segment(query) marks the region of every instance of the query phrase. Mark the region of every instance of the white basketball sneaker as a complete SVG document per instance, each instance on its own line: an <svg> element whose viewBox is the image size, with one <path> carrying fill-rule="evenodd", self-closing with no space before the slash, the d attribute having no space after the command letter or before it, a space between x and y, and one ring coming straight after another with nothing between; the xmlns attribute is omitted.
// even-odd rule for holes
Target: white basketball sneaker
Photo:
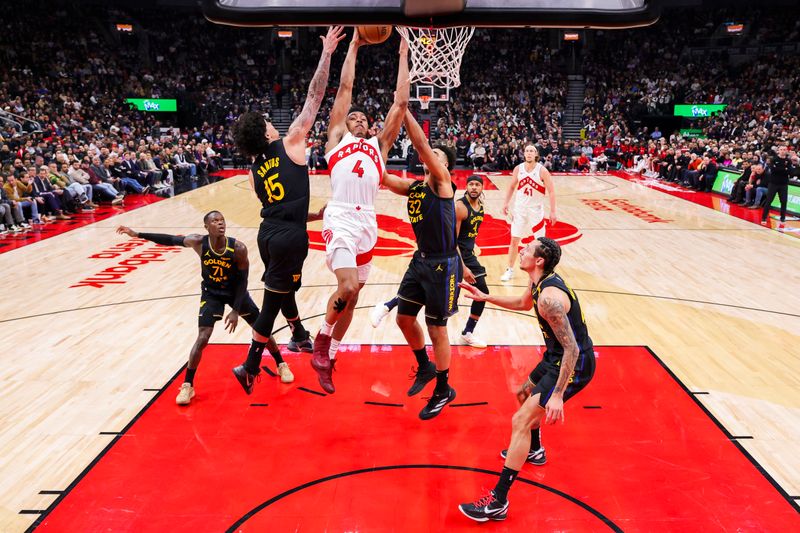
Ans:
<svg viewBox="0 0 800 533"><path fill-rule="evenodd" d="M500 281L505 282L507 282L511 280L514 274L514 272L513 268L507 268L503 275L501 276Z"/></svg>
<svg viewBox="0 0 800 533"><path fill-rule="evenodd" d="M377 328L385 317L390 313L390 310L383 302L376 304L370 312L370 320L373 328Z"/></svg>
<svg viewBox="0 0 800 533"><path fill-rule="evenodd" d="M462 334L461 339L468 345L474 348L486 348L488 344L481 339L472 332L469 332Z"/></svg>

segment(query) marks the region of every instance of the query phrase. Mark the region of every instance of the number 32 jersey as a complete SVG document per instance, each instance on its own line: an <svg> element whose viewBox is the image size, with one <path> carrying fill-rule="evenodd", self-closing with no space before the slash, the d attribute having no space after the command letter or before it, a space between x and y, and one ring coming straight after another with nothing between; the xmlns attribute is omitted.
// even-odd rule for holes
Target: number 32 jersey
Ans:
<svg viewBox="0 0 800 533"><path fill-rule="evenodd" d="M270 143L265 153L258 156L251 167L251 171L253 175L255 192L262 204L261 217L266 221L275 221L292 222L305 228L307 219L310 196L309 177L306 165L299 165L290 159L286 152L282 139Z"/></svg>
<svg viewBox="0 0 800 533"><path fill-rule="evenodd" d="M333 201L365 207L373 207L385 166L377 137L372 137L368 139L359 138L347 132L336 146L326 154L330 176Z"/></svg>

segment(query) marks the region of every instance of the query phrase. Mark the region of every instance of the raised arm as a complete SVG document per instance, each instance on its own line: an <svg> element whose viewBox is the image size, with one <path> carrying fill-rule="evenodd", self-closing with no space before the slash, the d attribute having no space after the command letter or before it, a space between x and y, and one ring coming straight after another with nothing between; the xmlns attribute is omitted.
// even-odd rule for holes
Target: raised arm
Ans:
<svg viewBox="0 0 800 533"><path fill-rule="evenodd" d="M436 193L440 195L440 189L445 184L449 185L451 183L449 170L436 155L431 148L423 130L409 110L406 110L404 123L410 139L421 160L429 169L433 183L431 184Z"/></svg>
<svg viewBox="0 0 800 533"><path fill-rule="evenodd" d="M289 156L296 163L305 165L305 144L306 136L313 125L326 91L329 75L331 57L338 44L344 37L342 26L331 26L325 37L321 37L323 44L320 60L315 73L310 83L306 99L302 110L296 119L291 124L284 140L284 145Z"/></svg>
<svg viewBox="0 0 800 533"><path fill-rule="evenodd" d="M573 374L579 353L576 339L567 315L570 304L569 297L561 290L554 287L547 287L542 292L538 301L538 314L548 322L563 350L563 355L557 381L550 399L545 406L547 423L553 423L559 420L564 421L563 404L563 396L570 379Z"/></svg>
<svg viewBox="0 0 800 533"><path fill-rule="evenodd" d="M328 152L340 142L346 131L346 118L352 102L352 93L355 76L355 68L358 50L363 43L356 27L354 30L353 37L350 43L346 57L342 66L338 90L330 113L328 129L328 139L325 150Z"/></svg>
<svg viewBox="0 0 800 533"><path fill-rule="evenodd" d="M540 175L543 181L549 201L549 219L551 224L555 224L557 222L556 207L556 193L554 183L551 175L549 171L543 167L540 170Z"/></svg>
<svg viewBox="0 0 800 533"><path fill-rule="evenodd" d="M388 158L388 152L394 144L398 135L408 106L410 85L409 80L408 55L408 45L405 39L401 37L400 41L398 75L394 97L394 102L387 114L383 130L378 134L378 139L384 161Z"/></svg>

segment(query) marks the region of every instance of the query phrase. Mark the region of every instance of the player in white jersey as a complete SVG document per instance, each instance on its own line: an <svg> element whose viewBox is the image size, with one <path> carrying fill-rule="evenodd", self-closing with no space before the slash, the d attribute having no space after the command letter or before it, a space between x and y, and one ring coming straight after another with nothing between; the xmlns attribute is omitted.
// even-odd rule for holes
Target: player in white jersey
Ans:
<svg viewBox="0 0 800 533"><path fill-rule="evenodd" d="M500 279L504 282L510 281L514 273L513 269L517 259L520 241L531 234L531 230L535 228L533 233L536 238L545 237L544 214L544 197L546 193L549 199L549 221L552 226L557 221L556 210L556 198L554 184L549 171L538 162L539 158L538 152L533 144L526 144L524 151L525 161L516 167L513 172L513 178L509 188L506 192L503 210L504 214L508 215L512 197L516 194L512 215L511 230L511 239L508 255L508 267Z"/></svg>
<svg viewBox="0 0 800 533"><path fill-rule="evenodd" d="M350 324L360 290L366 282L371 266L372 250L377 240L378 229L374 208L374 203L385 168L385 160L399 133L408 104L408 46L404 39L400 39L399 62L395 100L386 116L383 130L375 136L369 137L369 123L365 111L351 106L357 52L363 41L355 29L342 69L338 91L330 114L326 155L331 180L332 196L325 211L322 235L326 243L326 262L337 278L337 290L329 299L324 322L314 341L314 351L311 364L317 373L321 387L330 394L335 391L332 378L338 347Z"/></svg>

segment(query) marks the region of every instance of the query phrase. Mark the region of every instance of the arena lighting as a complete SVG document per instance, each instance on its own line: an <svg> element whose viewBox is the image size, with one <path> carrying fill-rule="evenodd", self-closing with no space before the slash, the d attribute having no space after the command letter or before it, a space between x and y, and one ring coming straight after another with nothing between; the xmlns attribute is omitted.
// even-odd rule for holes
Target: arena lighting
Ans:
<svg viewBox="0 0 800 533"><path fill-rule="evenodd" d="M576 32L565 32L563 35L563 40L566 41L579 41L580 39L580 34Z"/></svg>
<svg viewBox="0 0 800 533"><path fill-rule="evenodd" d="M278 38L286 39L290 39L294 37L294 32L291 30L278 30L277 34Z"/></svg>
<svg viewBox="0 0 800 533"><path fill-rule="evenodd" d="M116 26L117 31L131 33L133 32L133 24L118 23L114 26Z"/></svg>
<svg viewBox="0 0 800 533"><path fill-rule="evenodd" d="M732 34L737 34L742 33L742 32L744 28L744 24L738 24L728 23L726 27L726 29L727 33Z"/></svg>

